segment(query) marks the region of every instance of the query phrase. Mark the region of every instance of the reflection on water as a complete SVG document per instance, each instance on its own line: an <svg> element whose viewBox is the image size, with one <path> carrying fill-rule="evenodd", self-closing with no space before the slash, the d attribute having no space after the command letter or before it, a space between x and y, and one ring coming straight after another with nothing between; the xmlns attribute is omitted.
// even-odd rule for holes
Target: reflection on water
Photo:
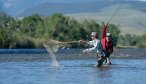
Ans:
<svg viewBox="0 0 146 84"><path fill-rule="evenodd" d="M99 68L94 67L94 65L96 61L96 57L92 54L67 53L59 53L55 55L57 55L57 59L59 63L61 66L57 67L54 67L50 66L51 62L50 58L48 54L44 53L45 54L0 54L0 84L50 84L144 84L146 81L146 74L145 76L146 70L146 59L134 59L126 58L122 59L112 58L111 60L113 65L109 66L103 66Z"/></svg>

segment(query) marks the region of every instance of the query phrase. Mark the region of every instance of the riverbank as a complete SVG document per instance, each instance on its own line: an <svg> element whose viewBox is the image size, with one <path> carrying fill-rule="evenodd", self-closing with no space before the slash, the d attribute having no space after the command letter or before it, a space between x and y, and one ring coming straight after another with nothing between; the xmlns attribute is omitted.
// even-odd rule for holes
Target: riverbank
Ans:
<svg viewBox="0 0 146 84"><path fill-rule="evenodd" d="M146 58L146 49L129 48L114 48L114 51L111 55L111 57L116 58L144 58L142 57ZM0 49L0 54L48 54L48 52L44 49ZM64 58L68 57L67 58L71 56L67 56L68 53L68 55L70 54L75 57L77 57L81 55L85 55L87 57L95 57L96 55L94 54L97 54L93 52L86 54L82 53L83 49L59 49L58 52L54 53L57 55L65 56L64 55L64 53L66 57L64 57Z"/></svg>

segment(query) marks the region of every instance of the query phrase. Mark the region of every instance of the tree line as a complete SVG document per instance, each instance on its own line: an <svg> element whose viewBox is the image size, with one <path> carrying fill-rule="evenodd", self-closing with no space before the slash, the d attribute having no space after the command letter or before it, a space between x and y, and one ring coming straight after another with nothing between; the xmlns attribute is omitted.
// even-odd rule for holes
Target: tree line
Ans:
<svg viewBox="0 0 146 84"><path fill-rule="evenodd" d="M78 21L75 19L68 16L64 16L61 14L56 13L51 15L52 16L42 16L37 14L33 14L33 15L21 18L17 18L10 16L7 14L3 12L0 12L0 48L42 48L42 42L47 39L52 39L60 41L74 41L82 39L83 40L91 40L90 34L94 31L98 32L99 36L99 40L101 37L101 25L92 20L89 21L89 20ZM146 47L146 43L145 45L146 39L146 34L142 35L144 36L139 36L127 34L125 36L121 35L120 36L120 31L118 26L113 24L109 24L108 27L108 32L111 32L112 34L112 38L114 45L115 46L119 45L126 46L131 46ZM79 48L85 47L84 44L71 44L70 47L75 48Z"/></svg>

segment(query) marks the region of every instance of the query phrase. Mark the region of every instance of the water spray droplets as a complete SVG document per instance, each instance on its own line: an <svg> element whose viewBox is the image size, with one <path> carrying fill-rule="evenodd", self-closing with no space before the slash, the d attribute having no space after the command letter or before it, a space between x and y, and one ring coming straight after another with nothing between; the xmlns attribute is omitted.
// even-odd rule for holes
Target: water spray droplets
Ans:
<svg viewBox="0 0 146 84"><path fill-rule="evenodd" d="M54 53L58 51L59 45L52 41L50 41L49 40L48 45L43 44L47 51L50 55L51 59L52 63L51 61L51 66L54 67L59 66L59 64L56 59L56 57Z"/></svg>

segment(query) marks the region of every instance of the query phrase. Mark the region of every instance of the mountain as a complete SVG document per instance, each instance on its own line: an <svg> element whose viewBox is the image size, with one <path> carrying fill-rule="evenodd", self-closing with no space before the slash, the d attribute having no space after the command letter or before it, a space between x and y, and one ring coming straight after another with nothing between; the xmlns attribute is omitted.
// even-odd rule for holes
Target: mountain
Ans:
<svg viewBox="0 0 146 84"><path fill-rule="evenodd" d="M61 13L65 15L70 16L79 20L87 19L91 20L95 20L97 22L108 21L121 5L121 7L118 12L112 19L110 22L111 23L119 25L122 32L122 34L128 33L141 35L142 34L145 32L146 32L146 2L144 1L126 0L0 0L0 10L4 11L11 15L15 17L22 17L31 15L35 13L37 13L41 15L50 15L54 13Z"/></svg>
<svg viewBox="0 0 146 84"><path fill-rule="evenodd" d="M145 11L146 11L146 2L142 1L128 0L129 1L125 0L58 0L60 1L56 0L0 0L0 9L5 12L13 16L25 16L32 15L34 13L38 13L42 15L49 15L57 12L58 13L68 14L75 13L84 13L97 12L101 10L102 8L117 4L120 4L124 2L124 4L129 4L134 8L138 10Z"/></svg>
<svg viewBox="0 0 146 84"><path fill-rule="evenodd" d="M22 16L20 17L31 15L35 13L37 13L43 15L49 15L55 13L71 14L76 13L85 13L98 12L103 8L114 5L124 3L122 4L127 4L131 5L131 8L136 10L140 10L146 12L146 2L142 1L135 1L131 0L126 1L120 0L58 0L60 1L52 0L0 0L0 9L5 12L13 16Z"/></svg>
<svg viewBox="0 0 146 84"><path fill-rule="evenodd" d="M121 9L119 11L111 20L109 19L111 18L119 6L120 5L114 5L107 7L104 8L99 11L101 12L87 13L82 13L70 14L66 14L66 16L70 16L80 21L81 19L81 21L85 19L91 20L95 20L96 22L101 23L103 21L108 22L109 20L111 21L108 23L112 23L120 26L121 33L124 34L128 33L133 34L141 35L146 32L146 13L143 11L139 10L131 9L131 6L129 5L125 5L127 4L123 5Z"/></svg>
<svg viewBox="0 0 146 84"><path fill-rule="evenodd" d="M4 10L3 9L3 4L0 0L0 11Z"/></svg>
<svg viewBox="0 0 146 84"><path fill-rule="evenodd" d="M8 13L10 15L15 16L26 9L30 8L43 2L43 1L47 1L45 0L0 0L1 4L2 2L3 10L2 8L3 11Z"/></svg>
<svg viewBox="0 0 146 84"><path fill-rule="evenodd" d="M43 3L35 6L31 8L27 9L18 15L19 16L25 16L30 15L34 13L38 13L42 15L49 15L55 13L71 14L72 13L91 12L95 12L100 11L98 10L106 6L111 5L111 4L111 1L95 1L93 2L87 2L71 3ZM119 2L115 2L113 3L112 4L115 4Z"/></svg>
<svg viewBox="0 0 146 84"><path fill-rule="evenodd" d="M120 29L122 34L126 34L127 33L141 35L146 32L146 2L140 1L125 1L123 4L123 1L92 1L94 2L90 2L70 3L44 3L37 5L34 7L27 9L23 12L18 15L19 16L26 16L30 15L34 13L38 13L42 15L50 15L54 13L62 13L68 16L70 16L79 20L87 19L90 20L95 20L96 22L100 22L104 21L108 22L108 21L119 7L122 3L122 7L121 7L116 15L110 22L111 23L118 25L120 25Z"/></svg>
<svg viewBox="0 0 146 84"><path fill-rule="evenodd" d="M140 10L146 12L146 2L138 1L126 1L123 3L123 2L123 0L120 0L116 1L118 0L110 1L101 0L97 1L84 2L68 3L51 3L47 2L36 5L30 8L26 8L26 9L16 14L18 15L15 16L26 16L31 15L35 13L37 13L43 15L50 15L54 13L70 14L75 13L86 13L97 12L101 10L103 8L114 5L118 4L122 4L121 3L126 4L130 5L131 9Z"/></svg>
<svg viewBox="0 0 146 84"><path fill-rule="evenodd" d="M9 14L15 16L20 14L18 13L21 13L30 9L37 8L39 8L37 6L43 5L45 3L55 3L52 5L55 5L59 3L61 4L62 3L79 3L84 2L85 3L97 1L98 0L0 0L0 3L1 1L3 8L2 6L3 10L2 8L3 11L8 13ZM105 1L109 1L111 0L107 0Z"/></svg>

